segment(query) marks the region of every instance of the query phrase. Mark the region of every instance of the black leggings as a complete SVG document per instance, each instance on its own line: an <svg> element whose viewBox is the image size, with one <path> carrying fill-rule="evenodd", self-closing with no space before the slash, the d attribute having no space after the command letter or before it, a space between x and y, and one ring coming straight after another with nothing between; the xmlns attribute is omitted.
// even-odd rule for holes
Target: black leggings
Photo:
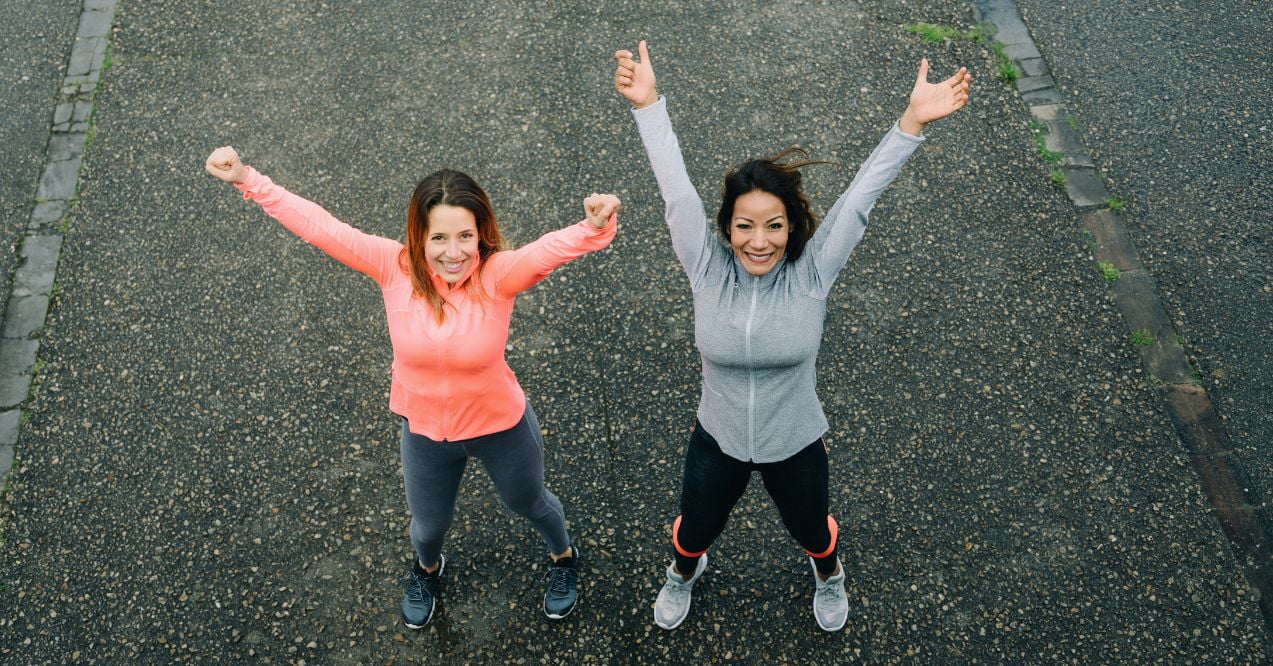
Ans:
<svg viewBox="0 0 1273 666"><path fill-rule="evenodd" d="M819 572L825 575L834 572L836 565L835 523L828 513L828 461L823 441L819 439L785 460L771 463L742 462L723 453L712 436L696 421L686 455L681 498L681 515L673 526L674 551L677 569L688 576L696 570L698 560L722 532L732 509L747 487L753 471L759 471L766 489L777 507L788 532L812 556Z"/></svg>

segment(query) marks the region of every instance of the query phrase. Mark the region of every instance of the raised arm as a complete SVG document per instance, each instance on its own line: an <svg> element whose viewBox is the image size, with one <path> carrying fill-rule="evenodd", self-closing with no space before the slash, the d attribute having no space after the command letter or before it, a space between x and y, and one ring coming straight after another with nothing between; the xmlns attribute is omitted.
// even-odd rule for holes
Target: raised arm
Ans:
<svg viewBox="0 0 1273 666"><path fill-rule="evenodd" d="M644 146L665 204L665 216L670 232L675 253L690 279L692 289L696 288L705 274L712 253L724 248L711 237L703 204L688 175L680 148L666 109L666 100L657 94L655 78L646 43L643 39L638 46L640 62L634 61L631 51L621 50L615 53L616 64L615 88L634 105L633 114Z"/></svg>
<svg viewBox="0 0 1273 666"><path fill-rule="evenodd" d="M342 263L367 275L383 286L396 266L401 245L396 241L364 233L340 221L318 205L289 192L249 166L243 164L237 153L231 146L217 148L208 158L205 164L206 172L219 179L234 184L249 199L256 201L264 211L294 233Z"/></svg>
<svg viewBox="0 0 1273 666"><path fill-rule="evenodd" d="M515 250L495 253L492 258L493 263L483 276L492 281L494 290L501 298L510 298L536 284L562 265L584 254L606 248L617 234L617 213L622 203L614 195L594 193L583 201L586 219L568 227L545 234L535 241Z"/></svg>
<svg viewBox="0 0 1273 666"><path fill-rule="evenodd" d="M832 207L810 243L810 250L825 293L829 292L835 277L845 264L849 255L863 237L873 205L923 139L922 132L927 124L952 114L968 103L971 78L963 67L946 81L935 84L927 83L928 61L924 58L921 62L908 107L899 121L888 132L860 168L847 189Z"/></svg>

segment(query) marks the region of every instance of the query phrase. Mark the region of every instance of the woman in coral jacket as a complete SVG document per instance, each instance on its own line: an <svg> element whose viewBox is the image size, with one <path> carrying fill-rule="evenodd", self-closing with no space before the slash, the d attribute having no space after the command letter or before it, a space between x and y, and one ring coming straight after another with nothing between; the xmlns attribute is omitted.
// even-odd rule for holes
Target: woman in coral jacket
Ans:
<svg viewBox="0 0 1273 666"><path fill-rule="evenodd" d="M864 233L872 206L922 140L924 125L953 113L967 104L971 79L963 68L942 83L927 83L928 62L922 60L906 111L873 151L820 226L801 185L802 150L790 149L772 157L747 161L726 173L716 224L722 241L712 237L702 202L690 181L664 98L657 94L646 42L641 41L638 63L629 50L616 51L615 88L635 106L632 112L667 209L665 215L675 253L687 274L693 295L696 345L701 354L703 383L696 421L686 452L680 514L673 523L673 559L654 607L655 623L668 630L677 627L689 613L692 586L706 568L708 549L721 532L754 471L759 473L788 530L809 556L814 576L813 614L825 631L840 631L849 615L844 573L837 555L837 526L829 511L827 451L822 438L829 426L816 392L815 364L823 330L827 298L838 274Z"/></svg>
<svg viewBox="0 0 1273 666"><path fill-rule="evenodd" d="M549 619L564 618L576 604L580 553L568 535L561 501L543 485L543 445L536 417L504 356L514 298L571 259L607 247L616 234L617 197L595 193L584 200L586 219L515 250L506 250L489 197L473 179L455 170L441 170L419 181L407 207L406 243L358 232L317 205L291 193L242 162L232 147L221 147L210 155L205 165L209 174L231 183L284 226L339 261L375 280L383 294L393 352L390 410L402 417L401 456L415 559L406 580L401 612L404 623L413 630L425 627L435 615L445 560L441 552L468 457L482 461L506 507L530 520L549 545L550 559L543 608Z"/></svg>

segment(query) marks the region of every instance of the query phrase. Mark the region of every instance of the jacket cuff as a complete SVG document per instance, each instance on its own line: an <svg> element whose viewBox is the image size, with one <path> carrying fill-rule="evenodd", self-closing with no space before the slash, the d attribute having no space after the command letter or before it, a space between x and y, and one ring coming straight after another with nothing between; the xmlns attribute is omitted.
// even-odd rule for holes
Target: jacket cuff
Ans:
<svg viewBox="0 0 1273 666"><path fill-rule="evenodd" d="M256 195L260 193L260 189L269 184L270 181L251 166L245 166L245 175L243 183L235 183L234 186L244 193L244 200L250 200Z"/></svg>

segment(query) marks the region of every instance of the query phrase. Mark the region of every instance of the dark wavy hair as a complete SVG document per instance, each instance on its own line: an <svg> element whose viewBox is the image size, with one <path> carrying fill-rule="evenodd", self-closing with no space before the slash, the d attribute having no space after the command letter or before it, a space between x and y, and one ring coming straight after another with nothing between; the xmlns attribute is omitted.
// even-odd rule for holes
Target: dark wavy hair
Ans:
<svg viewBox="0 0 1273 666"><path fill-rule="evenodd" d="M796 261L802 254L805 246L816 230L818 218L802 188L801 168L817 164L831 164L826 161L808 159L808 152L798 147L790 147L770 157L746 161L726 173L721 192L722 203L717 216L717 224L721 234L727 241L731 238L732 221L736 199L741 195L758 190L774 195L783 203L789 228L789 237L785 252L788 261Z"/></svg>
<svg viewBox="0 0 1273 666"><path fill-rule="evenodd" d="M443 169L428 175L418 183L410 200L407 212L406 243L399 257L400 266L411 276L414 293L423 298L430 304L438 321L444 321L444 301L432 283L427 268L428 213L437 205L450 205L467 209L475 217L479 244L479 262L478 273L471 277L466 287L480 301L483 296L480 285L480 272L485 268L487 257L506 247L489 197L473 178L457 170Z"/></svg>

